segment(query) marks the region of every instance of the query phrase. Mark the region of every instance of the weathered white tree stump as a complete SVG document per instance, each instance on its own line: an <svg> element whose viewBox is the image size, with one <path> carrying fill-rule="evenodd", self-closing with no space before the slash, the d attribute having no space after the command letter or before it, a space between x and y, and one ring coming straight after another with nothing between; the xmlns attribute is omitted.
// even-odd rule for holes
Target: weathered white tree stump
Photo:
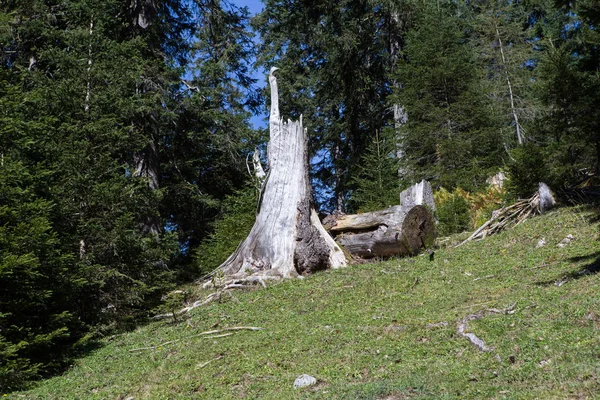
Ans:
<svg viewBox="0 0 600 400"><path fill-rule="evenodd" d="M236 278L243 278L252 275L291 277L321 269L342 267L348 263L343 252L323 227L314 209L308 170L307 137L306 132L302 125L302 120L283 122L279 114L277 84L273 68L269 76L269 80L271 88L270 139L268 146L268 155L269 169L262 185L261 198L255 224L248 236L237 249L218 269L226 275Z"/></svg>
<svg viewBox="0 0 600 400"><path fill-rule="evenodd" d="M434 215L427 207L420 205L414 206L394 206L386 209L373 212L352 215L328 216L325 221L325 225L335 237L336 242L343 246L351 254L362 258L383 257L398 255L414 255L424 248L429 248L434 244L436 232Z"/></svg>
<svg viewBox="0 0 600 400"><path fill-rule="evenodd" d="M408 188L400 193L400 205L405 206L426 205L432 209L432 211L436 209L434 200L433 191L430 182L424 180Z"/></svg>

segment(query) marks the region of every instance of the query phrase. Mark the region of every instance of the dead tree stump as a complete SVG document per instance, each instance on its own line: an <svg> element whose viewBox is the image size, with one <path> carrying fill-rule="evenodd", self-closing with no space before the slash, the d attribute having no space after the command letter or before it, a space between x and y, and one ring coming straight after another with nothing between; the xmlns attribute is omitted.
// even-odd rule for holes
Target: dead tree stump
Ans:
<svg viewBox="0 0 600 400"><path fill-rule="evenodd" d="M241 279L250 275L284 277L291 277L327 268L338 268L347 265L344 253L323 227L314 209L308 170L307 135L301 121L282 121L279 114L277 81L273 74L277 67L270 71L269 80L271 88L270 133L270 141L268 145L268 158L269 168L262 186L258 213L253 228L245 240L238 248L218 269L228 276Z"/></svg>

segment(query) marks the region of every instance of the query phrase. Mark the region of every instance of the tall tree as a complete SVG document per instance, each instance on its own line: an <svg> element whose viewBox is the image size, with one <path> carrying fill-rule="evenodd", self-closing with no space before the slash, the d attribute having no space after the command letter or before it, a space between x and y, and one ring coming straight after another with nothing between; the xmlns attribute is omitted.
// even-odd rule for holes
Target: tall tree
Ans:
<svg viewBox="0 0 600 400"><path fill-rule="evenodd" d="M536 62L535 45L535 9L528 2L517 2L502 0L489 0L470 3L469 12L473 14L471 39L479 52L477 56L485 69L484 81L488 86L489 94L497 113L498 134L503 137L507 150L515 144L521 145L526 141L527 133L524 127L534 119L537 107L532 96L531 83Z"/></svg>
<svg viewBox="0 0 600 400"><path fill-rule="evenodd" d="M173 283L173 272L166 266L177 249L171 234L160 232L164 222L159 213L161 193L157 185L152 147L160 148L174 123L173 100L179 89L178 66L186 59L182 37L187 19L184 7L177 1L45 1L10 1L0 4L2 62L0 66L3 96L3 179L1 190L3 213L2 274L7 274L10 290L2 291L2 334L10 355L5 360L30 359L31 369L24 364L14 373L42 373L52 366L49 359L58 352L66 357L69 348L92 327L109 327L146 314L152 300ZM23 297L21 304L10 298L13 289L32 287L31 297ZM27 233L23 224L28 221L33 230ZM22 197L22 206L15 201L18 192ZM22 238L29 234L34 242ZM22 312L31 313L24 319Z"/></svg>
<svg viewBox="0 0 600 400"><path fill-rule="evenodd" d="M414 24L407 36L404 54L406 59L398 69L399 81L404 82L404 88L396 93L399 104L405 104L410 117L406 126L406 139L403 144L407 169L414 172L411 181L429 180L439 186L474 188L483 183L493 167L501 164L502 143L493 127L494 123L490 115L490 105L485 91L481 87L481 68L469 42L470 17L465 8L451 1L440 1L435 4L425 3L415 8Z"/></svg>
<svg viewBox="0 0 600 400"><path fill-rule="evenodd" d="M47 184L53 173L44 159L45 149L39 139L45 137L44 124L27 118L20 110L27 108L26 102L33 100L24 97L21 92L22 84L17 74L0 67L0 160L0 385L5 392L22 387L27 380L54 371L64 363L68 356L71 344L85 334L85 326L76 314L77 307L74 303L77 294L85 284L72 254L63 250L52 222L55 206L47 197ZM0 19L8 17L0 12ZM4 36L0 42L7 43Z"/></svg>
<svg viewBox="0 0 600 400"><path fill-rule="evenodd" d="M365 0L345 0L337 2L317 1L312 2L269 0L265 2L265 11L256 18L255 26L261 35L262 45L259 60L260 64L267 67L276 64L281 68L282 96L292 99L281 112L296 118L302 113L309 124L311 154L318 154L313 161L313 174L321 192L330 190L332 195L324 206L330 209L343 210L351 187L350 176L354 173L361 155L376 132L381 130L392 119L386 100L390 90L387 71L390 64L389 41L384 28L390 19L390 8Z"/></svg>
<svg viewBox="0 0 600 400"><path fill-rule="evenodd" d="M549 8L545 16L547 22L540 31L540 49L543 55L540 60L537 88L537 93L546 107L546 112L538 118L538 141L543 144L547 155L547 164L554 177L556 186L568 185L593 173L600 174L600 138L599 131L600 79L598 73L600 66L600 36L598 29L600 7L594 2L582 1L577 3L557 2L557 8Z"/></svg>
<svg viewBox="0 0 600 400"><path fill-rule="evenodd" d="M253 35L250 30L248 11L226 2L198 0L193 8L194 18L197 24L194 41L190 55L192 59L185 74L179 99L178 119L175 131L163 148L161 159L165 166L161 175L163 180L168 182L163 203L163 213L168 216L168 223L176 229L185 252L183 261L187 262L194 249L212 228L211 223L218 213L225 196L242 187L248 178L246 163L247 156L260 141L260 133L249 128L248 119L251 111L258 107L258 98L254 89L255 80L250 75L250 63L254 53Z"/></svg>

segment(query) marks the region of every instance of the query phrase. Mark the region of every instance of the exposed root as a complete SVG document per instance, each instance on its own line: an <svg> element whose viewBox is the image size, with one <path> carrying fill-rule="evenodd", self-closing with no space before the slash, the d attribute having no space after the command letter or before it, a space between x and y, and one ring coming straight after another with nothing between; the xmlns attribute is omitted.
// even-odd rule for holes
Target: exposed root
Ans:
<svg viewBox="0 0 600 400"><path fill-rule="evenodd" d="M500 309L493 308L484 310L479 313L471 314L467 316L458 322L457 333L468 340L479 350L483 352L488 352L493 351L493 347L489 346L480 338L473 333L467 332L468 328L468 322L481 319L490 314L513 314L515 311L516 303L511 304L508 308ZM498 353L495 358L500 359Z"/></svg>
<svg viewBox="0 0 600 400"><path fill-rule="evenodd" d="M212 302L221 300L222 296L226 294L232 296L231 291L238 289L248 289L258 284L266 288L267 284L266 281L278 281L282 278L274 275L250 275L242 278L234 277L220 277L215 276L203 284L203 289L209 289L214 288L216 291L206 296L204 299L198 300L191 304L175 312L160 314L153 317L155 319L173 318L186 313L194 309L208 304Z"/></svg>
<svg viewBox="0 0 600 400"><path fill-rule="evenodd" d="M483 316L475 314L472 314L463 319L459 324L457 329L457 333L463 337L467 339L481 351L484 352L492 351L494 349L486 345L484 341L478 337L473 333L466 332L467 328L467 322L470 321L483 318Z"/></svg>
<svg viewBox="0 0 600 400"><path fill-rule="evenodd" d="M215 358L205 362L197 366L196 369L199 369L203 368L209 364L214 361L217 361L223 358L223 356L222 355Z"/></svg>

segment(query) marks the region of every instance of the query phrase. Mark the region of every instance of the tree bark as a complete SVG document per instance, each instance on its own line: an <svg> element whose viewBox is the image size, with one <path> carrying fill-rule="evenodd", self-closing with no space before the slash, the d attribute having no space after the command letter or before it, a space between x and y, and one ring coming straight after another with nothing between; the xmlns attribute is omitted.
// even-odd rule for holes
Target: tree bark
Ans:
<svg viewBox="0 0 600 400"><path fill-rule="evenodd" d="M229 258L218 268L226 275L243 278L249 274L277 276L285 278L292 277L326 268L337 268L347 265L344 253L322 226L314 209L308 171L307 136L301 120L283 122L279 114L277 82L273 73L277 68L273 68L269 76L269 82L271 87L270 140L268 147L269 170L264 182L256 221L247 238Z"/></svg>
<svg viewBox="0 0 600 400"><path fill-rule="evenodd" d="M159 187L159 160L157 147L154 138L150 138L149 145L141 151L134 154L134 161L135 169L133 173L133 176L143 177L148 179L148 185L151 190L157 190ZM160 223L160 219L154 215L149 215L141 224L141 230L143 234L158 235L161 230Z"/></svg>
<svg viewBox="0 0 600 400"><path fill-rule="evenodd" d="M87 116L89 114L91 95L91 71L93 63L92 40L94 25L93 15L90 21L89 35L88 56L88 60L86 92L85 100L84 105L84 110Z"/></svg>
<svg viewBox="0 0 600 400"><path fill-rule="evenodd" d="M435 211L436 209L432 188L430 182L423 180L421 182L414 185L408 188L400 193L400 205L405 206L425 205L429 207Z"/></svg>
<svg viewBox="0 0 600 400"><path fill-rule="evenodd" d="M415 206L394 206L386 209L368 213L351 215L333 216L326 218L325 224L335 236L335 240L353 255L363 258L382 257L387 257L395 255L415 255L423 248L428 248L433 245L435 238L435 221L432 213L427 207L420 205Z"/></svg>
<svg viewBox="0 0 600 400"><path fill-rule="evenodd" d="M391 66L392 76L396 77L399 57L402 50L402 42L399 36L399 32L401 28L402 21L398 10L392 10L390 16L391 20L389 30L389 50L391 58ZM404 150L407 133L403 131L403 126L407 124L408 120L408 115L404 106L396 103L392 105L394 124L396 136L396 157L402 163L405 158L405 152ZM392 78L392 84L393 92L397 94L402 89L402 85L398 82L396 78ZM409 172L404 165L398 169L398 175L401 179L407 176Z"/></svg>

